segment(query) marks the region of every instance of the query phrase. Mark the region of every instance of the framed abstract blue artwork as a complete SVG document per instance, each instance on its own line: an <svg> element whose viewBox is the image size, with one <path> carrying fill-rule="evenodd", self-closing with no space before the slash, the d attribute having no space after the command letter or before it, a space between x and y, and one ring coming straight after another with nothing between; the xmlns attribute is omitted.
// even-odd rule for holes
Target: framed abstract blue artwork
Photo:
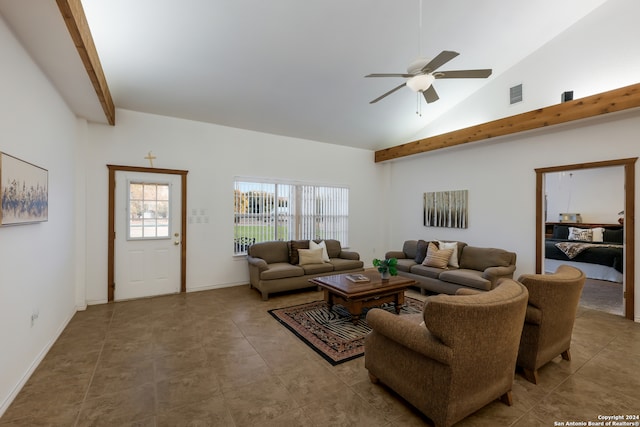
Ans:
<svg viewBox="0 0 640 427"><path fill-rule="evenodd" d="M42 168L2 152L0 152L0 195L1 199L0 220L0 226L16 225L47 221L48 217L48 171Z"/></svg>

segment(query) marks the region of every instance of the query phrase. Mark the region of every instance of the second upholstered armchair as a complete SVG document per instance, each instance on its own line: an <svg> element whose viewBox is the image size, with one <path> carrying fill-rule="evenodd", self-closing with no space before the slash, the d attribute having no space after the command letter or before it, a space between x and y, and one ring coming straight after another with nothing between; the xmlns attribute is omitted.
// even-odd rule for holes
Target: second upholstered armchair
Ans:
<svg viewBox="0 0 640 427"><path fill-rule="evenodd" d="M392 389L431 419L437 427L448 427L498 398L510 405L517 353L527 304L528 293L523 285L511 279L501 279L495 289L471 295L439 295L428 297L422 314L411 316L398 316L381 309L371 309L367 315L367 321L372 330L365 338L365 366L373 383L379 381Z"/></svg>
<svg viewBox="0 0 640 427"><path fill-rule="evenodd" d="M559 355L566 360L571 360L570 349L573 327L581 294L585 281L585 275L581 270L567 265L560 265L554 274L528 274L520 276L519 281L529 290L529 300L518 355L517 364L523 371L524 377L535 385L538 381L538 369Z"/></svg>

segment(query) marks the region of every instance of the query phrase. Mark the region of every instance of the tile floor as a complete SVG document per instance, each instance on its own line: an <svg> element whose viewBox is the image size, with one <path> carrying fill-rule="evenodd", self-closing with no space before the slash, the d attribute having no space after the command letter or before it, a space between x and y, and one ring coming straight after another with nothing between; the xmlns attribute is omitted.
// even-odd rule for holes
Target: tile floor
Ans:
<svg viewBox="0 0 640 427"><path fill-rule="evenodd" d="M361 358L333 367L295 337L268 314L266 310L321 299L321 293L313 291L274 296L264 303L256 290L242 286L216 290L94 306L76 314L49 353L0 420L0 426L406 426L429 425L428 421L384 387L370 383ZM581 308L576 319L571 363L557 358L540 371L540 384L532 385L516 374L513 390L514 405L510 407L496 401L455 426L554 426L556 422L579 421L598 421L598 415L634 415L640 412L640 325L611 314ZM419 293L410 291L411 296L420 297Z"/></svg>

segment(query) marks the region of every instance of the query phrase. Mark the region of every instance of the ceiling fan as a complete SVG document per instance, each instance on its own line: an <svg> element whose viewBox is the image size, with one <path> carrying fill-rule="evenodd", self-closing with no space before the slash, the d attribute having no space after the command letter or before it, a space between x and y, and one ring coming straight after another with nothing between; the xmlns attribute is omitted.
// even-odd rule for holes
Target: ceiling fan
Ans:
<svg viewBox="0 0 640 427"><path fill-rule="evenodd" d="M378 73L366 75L365 77L402 77L408 80L380 96L369 102L372 104L377 102L389 95L406 86L416 92L421 92L428 104L437 101L439 97L432 84L437 79L466 78L487 78L493 73L491 69L464 70L444 71L435 71L460 54L453 51L443 51L430 61L424 58L419 58L409 65L407 69L407 73Z"/></svg>

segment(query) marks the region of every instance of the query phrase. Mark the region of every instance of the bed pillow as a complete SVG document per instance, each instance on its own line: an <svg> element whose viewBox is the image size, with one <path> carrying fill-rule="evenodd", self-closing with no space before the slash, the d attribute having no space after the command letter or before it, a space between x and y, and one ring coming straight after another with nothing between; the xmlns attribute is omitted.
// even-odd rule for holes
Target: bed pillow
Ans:
<svg viewBox="0 0 640 427"><path fill-rule="evenodd" d="M592 241L593 237L592 229L586 229L574 227L569 227L569 233L568 240L588 241Z"/></svg>
<svg viewBox="0 0 640 427"><path fill-rule="evenodd" d="M553 239L568 239L569 233L569 228L568 226L560 225L554 225L553 228Z"/></svg>
<svg viewBox="0 0 640 427"><path fill-rule="evenodd" d="M603 233L604 241L609 243L622 244L623 244L624 236L624 231L623 229L619 229L615 230L605 229Z"/></svg>
<svg viewBox="0 0 640 427"><path fill-rule="evenodd" d="M318 249L298 249L299 259L299 265L314 264L323 264L322 255L322 249Z"/></svg>
<svg viewBox="0 0 640 427"><path fill-rule="evenodd" d="M592 241L595 242L603 242L604 238L604 228L602 227L596 227L591 229L592 231Z"/></svg>
<svg viewBox="0 0 640 427"><path fill-rule="evenodd" d="M427 253L422 265L443 269L447 269L449 260L453 253L454 249L440 249L431 241L428 246Z"/></svg>

